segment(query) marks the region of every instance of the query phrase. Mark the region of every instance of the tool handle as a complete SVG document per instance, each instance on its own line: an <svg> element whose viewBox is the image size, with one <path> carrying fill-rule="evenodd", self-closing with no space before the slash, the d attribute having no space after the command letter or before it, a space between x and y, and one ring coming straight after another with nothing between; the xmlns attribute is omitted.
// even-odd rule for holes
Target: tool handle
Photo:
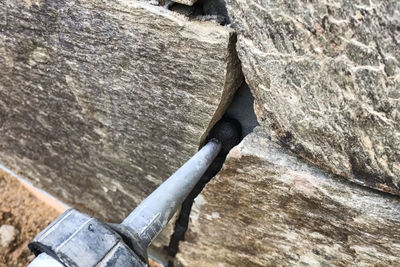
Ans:
<svg viewBox="0 0 400 267"><path fill-rule="evenodd" d="M145 246L149 246L152 241L162 230L200 179L215 158L221 150L221 142L216 139L212 139L199 151L179 169L145 199L121 224L126 226L133 232L137 234Z"/></svg>

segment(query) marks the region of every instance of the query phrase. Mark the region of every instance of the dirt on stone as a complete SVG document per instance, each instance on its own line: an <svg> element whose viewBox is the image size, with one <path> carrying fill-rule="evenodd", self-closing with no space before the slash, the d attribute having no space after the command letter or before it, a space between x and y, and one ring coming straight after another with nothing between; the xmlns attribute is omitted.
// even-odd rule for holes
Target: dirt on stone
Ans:
<svg viewBox="0 0 400 267"><path fill-rule="evenodd" d="M34 259L34 255L30 252L27 246L33 239L36 235L56 218L61 214L31 194L17 179L0 170L0 225L13 225L19 232L14 241L7 247L0 246L0 267L9 267L26 266Z"/></svg>

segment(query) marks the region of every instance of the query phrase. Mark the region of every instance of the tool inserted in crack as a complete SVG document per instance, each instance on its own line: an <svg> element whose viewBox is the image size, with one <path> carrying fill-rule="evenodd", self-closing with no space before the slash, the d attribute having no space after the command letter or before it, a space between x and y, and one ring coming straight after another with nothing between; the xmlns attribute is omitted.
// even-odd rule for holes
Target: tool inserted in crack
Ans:
<svg viewBox="0 0 400 267"><path fill-rule="evenodd" d="M148 266L147 249L156 236L160 233L188 195L192 190L220 152L230 148L232 141L227 139L233 138L236 134L219 133L217 131L214 138L209 141L206 145L152 193L120 224L110 224L91 217L75 209L69 209L39 234L35 238L29 247L38 257L29 265L31 267L56 266L102 266L106 267L117 266ZM237 127L232 127L232 131L236 131ZM227 127L222 129L226 131Z"/></svg>

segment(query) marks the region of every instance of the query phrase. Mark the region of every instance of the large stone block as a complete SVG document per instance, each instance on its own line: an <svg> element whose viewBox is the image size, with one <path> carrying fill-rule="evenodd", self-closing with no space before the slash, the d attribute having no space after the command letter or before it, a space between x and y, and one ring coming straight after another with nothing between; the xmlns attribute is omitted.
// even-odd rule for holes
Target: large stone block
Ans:
<svg viewBox="0 0 400 267"><path fill-rule="evenodd" d="M256 113L261 124L276 141L317 165L359 183L388 192L396 194L400 193L400 36L400 2L396 0L385 1L381 0L366 1L362 0L319 1L281 0L227 0L228 8L234 27L238 32L238 54L242 62L244 75L256 99Z"/></svg>
<svg viewBox="0 0 400 267"><path fill-rule="evenodd" d="M190 21L163 8L133 1L64 1L60 0L18 1L0 1L0 161L10 168L69 204L111 221L119 221L145 197L195 153L210 128L221 116L242 79L239 63L235 53L235 34L233 30L211 23Z"/></svg>
<svg viewBox="0 0 400 267"><path fill-rule="evenodd" d="M247 136L242 143L231 151L220 173L206 187L201 196L197 199L192 213L190 230L186 235L186 241L181 244L177 260L182 266L395 266L400 265L400 197L384 193L352 183L345 179L326 173L276 144L270 141L262 129L256 128L255 132Z"/></svg>

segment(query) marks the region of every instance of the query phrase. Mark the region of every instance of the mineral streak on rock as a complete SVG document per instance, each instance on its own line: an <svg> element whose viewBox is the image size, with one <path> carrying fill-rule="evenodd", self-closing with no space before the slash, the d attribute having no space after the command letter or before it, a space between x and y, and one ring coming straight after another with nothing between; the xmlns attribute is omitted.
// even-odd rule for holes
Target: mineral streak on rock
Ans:
<svg viewBox="0 0 400 267"><path fill-rule="evenodd" d="M0 1L0 161L15 171L32 180L41 187L70 204L108 220L119 222L145 197L195 153L208 130L221 116L242 79L241 72L235 50L236 37L233 30L210 23L192 22L163 8L133 1L45 1Z"/></svg>
<svg viewBox="0 0 400 267"><path fill-rule="evenodd" d="M173 2L174 2L190 6L192 6L198 1L196 0L173 0Z"/></svg>
<svg viewBox="0 0 400 267"><path fill-rule="evenodd" d="M398 197L352 183L345 179L326 173L271 141L262 129L256 128L255 132L249 135L235 148L230 152L222 170L207 186L194 205L190 230L186 235L186 241L181 244L176 263L185 266L396 266L400 264L400 201Z"/></svg>
<svg viewBox="0 0 400 267"><path fill-rule="evenodd" d="M256 113L265 130L278 142L319 166L367 186L395 194L400 194L400 25L400 2L396 0L385 1L381 0L368 1L358 0L325 1L275 0L226 0L233 27L238 31L238 53L242 63L244 75L256 99Z"/></svg>

